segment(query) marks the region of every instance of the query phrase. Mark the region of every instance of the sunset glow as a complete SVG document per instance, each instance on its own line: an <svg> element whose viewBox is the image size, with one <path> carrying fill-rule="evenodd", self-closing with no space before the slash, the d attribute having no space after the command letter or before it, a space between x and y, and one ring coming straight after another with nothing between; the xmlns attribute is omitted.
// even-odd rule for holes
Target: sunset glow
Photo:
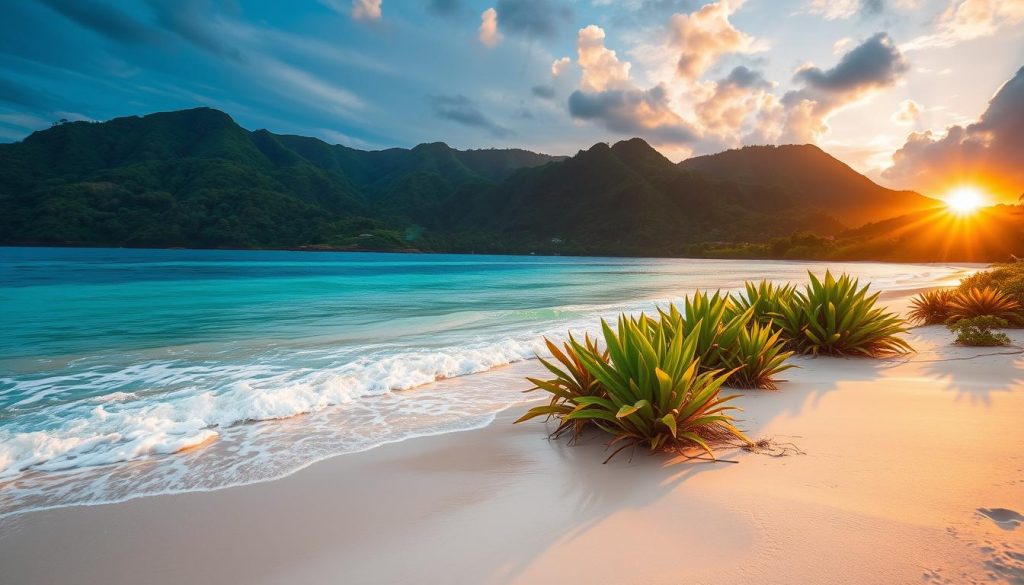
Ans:
<svg viewBox="0 0 1024 585"><path fill-rule="evenodd" d="M955 189L946 196L945 202L949 210L954 213L960 215L967 215L975 212L980 208L986 205L986 197L979 188L971 186L963 186Z"/></svg>

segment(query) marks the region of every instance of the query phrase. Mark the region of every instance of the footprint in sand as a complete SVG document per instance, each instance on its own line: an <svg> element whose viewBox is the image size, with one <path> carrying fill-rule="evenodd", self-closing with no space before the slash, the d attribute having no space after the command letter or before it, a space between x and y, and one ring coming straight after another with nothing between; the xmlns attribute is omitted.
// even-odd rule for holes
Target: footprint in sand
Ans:
<svg viewBox="0 0 1024 585"><path fill-rule="evenodd" d="M1024 516L1013 510L1002 508L978 508L977 511L983 516L993 521L996 525L1005 530L1013 530L1018 526L1024 522Z"/></svg>

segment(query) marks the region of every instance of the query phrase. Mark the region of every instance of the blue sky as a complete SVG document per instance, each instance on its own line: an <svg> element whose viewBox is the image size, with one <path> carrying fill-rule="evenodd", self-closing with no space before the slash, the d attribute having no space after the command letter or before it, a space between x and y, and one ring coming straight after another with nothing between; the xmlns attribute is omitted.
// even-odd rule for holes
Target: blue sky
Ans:
<svg viewBox="0 0 1024 585"><path fill-rule="evenodd" d="M923 189L937 151L962 158L970 145L996 149L989 134L971 130L987 112L989 99L1024 66L1024 0L720 0L716 2L681 0L314 0L290 2L201 0L106 2L95 0L1 0L5 17L0 22L0 140L16 141L60 118L95 120L205 105L225 110L246 128L309 135L358 148L377 149L440 140L459 148L516 146L557 154L571 154L594 143L641 135L674 160L752 143L813 142L885 184ZM1024 105L999 119L1019 120ZM966 130L952 145L950 127Z"/></svg>

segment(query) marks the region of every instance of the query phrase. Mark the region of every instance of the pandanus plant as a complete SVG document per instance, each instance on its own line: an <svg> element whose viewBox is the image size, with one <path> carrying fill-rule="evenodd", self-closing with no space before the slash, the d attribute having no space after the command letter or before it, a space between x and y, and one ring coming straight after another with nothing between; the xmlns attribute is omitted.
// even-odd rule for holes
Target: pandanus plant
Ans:
<svg viewBox="0 0 1024 585"><path fill-rule="evenodd" d="M606 393L597 378L592 375L578 355L576 347L581 345L595 359L604 362L608 362L608 352L599 350L596 341L585 335L583 343L579 344L571 334L561 349L549 339L545 339L546 346L551 353L553 360L539 359L540 363L555 377L547 380L530 377L526 379L535 386L526 391L543 390L553 395L547 405L531 409L530 416L521 418L518 422L542 415L559 417L559 425L551 435L556 438L571 429L573 440L577 439L586 424L586 420L572 420L565 418L574 408L576 398L602 395Z"/></svg>
<svg viewBox="0 0 1024 585"><path fill-rule="evenodd" d="M1007 295L989 287L983 288L974 288L959 292L951 302L950 321L955 322L961 319L984 316L991 316L1008 321L1013 324L1022 324L1021 308L1017 301Z"/></svg>
<svg viewBox="0 0 1024 585"><path fill-rule="evenodd" d="M822 280L809 272L810 282L803 290L796 290L790 300L782 305L779 312L773 319L774 325L779 328L791 349L805 354L848 355L863 355L871 357L912 351L910 345L897 335L906 332L903 320L897 315L875 306L880 293L869 294L869 285L860 288L858 281L845 274L837 279L827 271Z"/></svg>
<svg viewBox="0 0 1024 585"><path fill-rule="evenodd" d="M793 351L786 351L778 333L772 331L770 327L759 325L753 318L755 307L739 307L729 296L717 292L711 295L697 291L693 296L685 299L682 313L673 304L668 311L660 310L660 321L656 322L670 334L678 327L687 334L697 332L697 351L703 370L716 369L732 371L725 385L743 388L775 389L775 375L795 366L784 363L793 355Z"/></svg>
<svg viewBox="0 0 1024 585"><path fill-rule="evenodd" d="M791 299L795 290L795 286L790 284L778 285L766 280L763 280L756 284L752 282L745 282L745 291L732 296L735 309L739 312L744 312L752 309L752 319L762 325L772 325L774 316L780 313L782 305Z"/></svg>
<svg viewBox="0 0 1024 585"><path fill-rule="evenodd" d="M736 408L726 404L737 396L721 396L721 387L732 372L716 370L701 371L697 350L700 330L684 333L681 322L671 329L658 325L643 315L635 319L621 315L615 330L602 320L603 339L608 359L595 347L569 340L582 366L598 381L603 391L594 395L567 395L560 399L558 406L570 407L569 411L553 412L550 404L533 408L516 422L552 414L564 421L585 421L614 436L609 445L621 444L607 459L629 446L640 446L651 451L676 451L681 453L690 448L700 448L714 458L712 443L722 440L749 441L737 427L729 413Z"/></svg>
<svg viewBox="0 0 1024 585"><path fill-rule="evenodd" d="M957 295L956 291L945 289L922 292L912 299L908 315L909 319L923 325L938 324L945 323L951 315L953 301Z"/></svg>

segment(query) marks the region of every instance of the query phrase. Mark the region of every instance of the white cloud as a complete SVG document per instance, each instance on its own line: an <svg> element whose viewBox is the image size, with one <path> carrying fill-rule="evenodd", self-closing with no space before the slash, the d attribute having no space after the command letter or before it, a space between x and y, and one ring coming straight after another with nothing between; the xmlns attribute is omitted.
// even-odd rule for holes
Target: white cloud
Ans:
<svg viewBox="0 0 1024 585"><path fill-rule="evenodd" d="M557 59L552 62L551 69L551 74L556 77L560 76L571 64L571 58L567 56Z"/></svg>
<svg viewBox="0 0 1024 585"><path fill-rule="evenodd" d="M605 37L605 32L602 28L595 25L590 25L579 30L577 41L578 63L582 71L580 86L582 90L598 92L613 88L622 88L629 85L630 63L619 60L615 51L607 48L604 43Z"/></svg>
<svg viewBox="0 0 1024 585"><path fill-rule="evenodd" d="M847 19L857 14L861 7L861 0L811 0L807 7L806 11L811 14L819 15L828 20Z"/></svg>
<svg viewBox="0 0 1024 585"><path fill-rule="evenodd" d="M498 14L494 7L485 10L481 15L481 23L479 27L479 39L481 43L488 47L492 47L498 44L501 40L501 36L498 30Z"/></svg>
<svg viewBox="0 0 1024 585"><path fill-rule="evenodd" d="M850 48L855 42L853 38L849 37L843 37L837 41L833 44L832 51L834 55L838 55L847 52Z"/></svg>
<svg viewBox="0 0 1024 585"><path fill-rule="evenodd" d="M707 4L691 14L674 14L670 22L670 46L678 51L677 72L681 78L691 81L696 80L710 68L723 55L734 53L750 53L765 49L751 36L736 29L728 18L742 6L742 1L721 0L718 2Z"/></svg>
<svg viewBox="0 0 1024 585"><path fill-rule="evenodd" d="M379 20L382 15L382 0L352 0L351 14L352 18L358 20Z"/></svg>
<svg viewBox="0 0 1024 585"><path fill-rule="evenodd" d="M965 41L993 35L1002 27L1017 26L1024 22L1024 0L953 0L940 17L935 32L912 40L900 48L906 51L916 50L934 47L950 47Z"/></svg>
<svg viewBox="0 0 1024 585"><path fill-rule="evenodd" d="M916 125L919 121L924 108L921 104L912 99L906 99L901 102L898 109L891 117L892 121L898 124L905 125Z"/></svg>

